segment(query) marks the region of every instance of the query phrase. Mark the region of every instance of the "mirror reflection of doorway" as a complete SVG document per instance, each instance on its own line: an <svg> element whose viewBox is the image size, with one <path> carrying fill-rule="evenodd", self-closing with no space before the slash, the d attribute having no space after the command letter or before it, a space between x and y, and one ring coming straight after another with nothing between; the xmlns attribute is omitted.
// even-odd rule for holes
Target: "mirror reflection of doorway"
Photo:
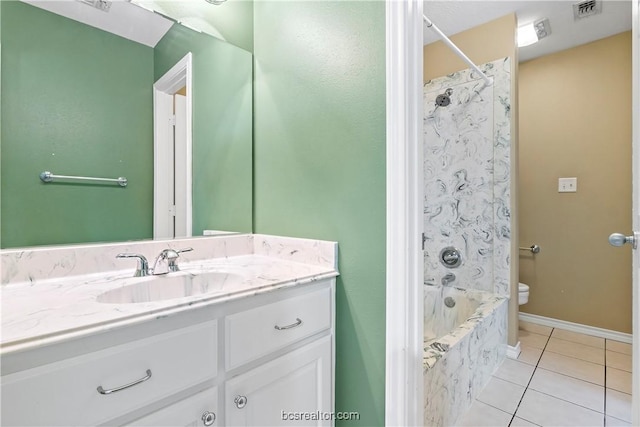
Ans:
<svg viewBox="0 0 640 427"><path fill-rule="evenodd" d="M191 170L192 166L191 107L192 103L191 76L191 53L189 53L154 84L154 238L189 237L192 232Z"/></svg>

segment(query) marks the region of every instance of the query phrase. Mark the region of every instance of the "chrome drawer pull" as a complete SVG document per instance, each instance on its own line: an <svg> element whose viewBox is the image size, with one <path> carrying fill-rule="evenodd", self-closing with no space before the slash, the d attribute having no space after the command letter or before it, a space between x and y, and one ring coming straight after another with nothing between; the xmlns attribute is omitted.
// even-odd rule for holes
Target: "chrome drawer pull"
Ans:
<svg viewBox="0 0 640 427"><path fill-rule="evenodd" d="M280 327L282 326L275 325L275 329L278 330L285 330L294 328L299 326L302 325L303 321L299 318L296 318L296 322L292 324L284 326Z"/></svg>
<svg viewBox="0 0 640 427"><path fill-rule="evenodd" d="M150 379L152 375L151 369L146 369L146 376L140 379L128 384L118 387L111 389L106 390L101 386L97 386L97 391L101 394L105 395L120 391L131 387L146 381Z"/></svg>

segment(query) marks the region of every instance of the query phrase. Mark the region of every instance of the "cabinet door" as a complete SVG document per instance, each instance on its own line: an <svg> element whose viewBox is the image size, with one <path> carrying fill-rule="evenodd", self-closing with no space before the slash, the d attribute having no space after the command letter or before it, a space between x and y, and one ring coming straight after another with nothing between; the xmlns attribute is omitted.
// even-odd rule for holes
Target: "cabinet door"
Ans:
<svg viewBox="0 0 640 427"><path fill-rule="evenodd" d="M177 427L180 426L190 427L203 426L219 426L223 424L218 420L217 406L218 406L217 388L214 387L201 392L137 420L127 425L133 427L133 426L140 427L146 426L150 427L167 426Z"/></svg>
<svg viewBox="0 0 640 427"><path fill-rule="evenodd" d="M295 426L299 425L318 426L332 425L331 419L327 419L330 415L332 400L333 381L331 357L332 351L330 337L326 337L227 381L225 393L225 408L226 426Z"/></svg>

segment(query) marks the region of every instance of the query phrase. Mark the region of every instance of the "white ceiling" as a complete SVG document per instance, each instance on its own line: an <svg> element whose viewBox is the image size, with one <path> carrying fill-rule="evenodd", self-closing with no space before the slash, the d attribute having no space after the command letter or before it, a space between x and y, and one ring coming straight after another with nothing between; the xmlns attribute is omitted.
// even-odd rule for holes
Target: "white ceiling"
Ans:
<svg viewBox="0 0 640 427"><path fill-rule="evenodd" d="M572 5L583 0L568 1L564 0L547 1L531 0L515 1L511 0L493 1L467 0L424 0L424 14L448 36L452 35L509 14L515 11L520 25L546 18L550 20L551 34L537 43L519 49L519 61L524 61L587 43L631 29L631 1L603 0L601 14L574 21ZM438 41L438 36L424 25L424 45Z"/></svg>
<svg viewBox="0 0 640 427"><path fill-rule="evenodd" d="M114 0L108 12L102 11L79 1L63 0L22 0L24 2L59 15L72 19L148 46L154 47L170 28L174 22L159 15L132 4L125 0Z"/></svg>

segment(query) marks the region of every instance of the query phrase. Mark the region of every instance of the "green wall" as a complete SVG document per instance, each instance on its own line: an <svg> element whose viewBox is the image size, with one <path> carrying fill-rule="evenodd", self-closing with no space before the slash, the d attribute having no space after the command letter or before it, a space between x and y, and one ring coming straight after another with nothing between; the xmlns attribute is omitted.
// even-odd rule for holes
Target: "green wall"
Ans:
<svg viewBox="0 0 640 427"><path fill-rule="evenodd" d="M339 242L339 267L341 274L337 285L336 411L359 411L360 421L345 421L342 425L384 425L385 331L385 213L386 209L385 176L385 2L303 1L255 1L254 18L255 91L254 127L254 206L255 232L261 233L331 240Z"/></svg>
<svg viewBox="0 0 640 427"><path fill-rule="evenodd" d="M190 50L194 58L193 175L193 234L200 235L203 229L213 229L252 232L252 55L246 50L175 24L154 49L17 1L1 1L2 81L1 119L6 124L1 130L1 248L37 245L144 239L152 237L153 197L153 125L152 84ZM64 175L128 177L129 187L62 182L43 184L37 176L45 170ZM252 48L252 2L242 2L229 11L236 21L235 31L224 32Z"/></svg>
<svg viewBox="0 0 640 427"><path fill-rule="evenodd" d="M252 232L252 55L248 52L204 34L196 33L182 26L175 25L154 48L155 77L156 81L190 50L193 55L193 235L201 235L203 229L211 229Z"/></svg>
<svg viewBox="0 0 640 427"><path fill-rule="evenodd" d="M8 247L62 243L149 238L152 234L152 161L152 114L153 52L150 48L16 1L2 1L1 29L2 35L2 90L1 203L2 209L1 246ZM126 176L130 182L126 188L113 185L42 183L38 176L45 169L57 174L105 177Z"/></svg>

